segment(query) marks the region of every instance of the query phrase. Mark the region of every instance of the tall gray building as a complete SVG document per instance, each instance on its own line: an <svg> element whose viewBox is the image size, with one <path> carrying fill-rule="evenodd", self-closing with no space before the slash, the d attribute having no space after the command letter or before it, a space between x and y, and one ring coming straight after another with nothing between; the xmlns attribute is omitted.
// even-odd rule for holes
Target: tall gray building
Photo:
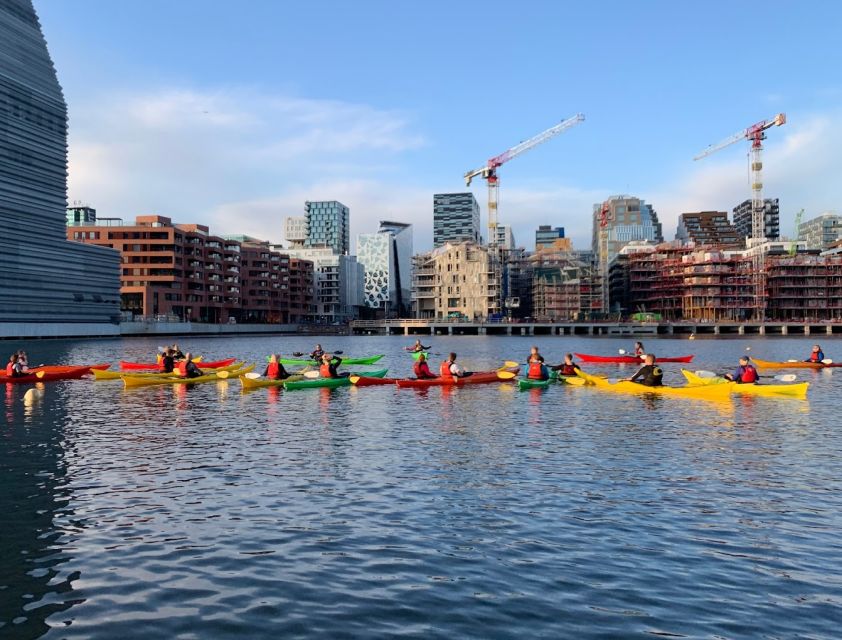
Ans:
<svg viewBox="0 0 842 640"><path fill-rule="evenodd" d="M434 247L440 247L449 242L454 243L469 241L477 243L481 243L480 226L480 216L479 205L471 192L459 193L434 194L434 220L433 233Z"/></svg>
<svg viewBox="0 0 842 640"><path fill-rule="evenodd" d="M799 224L798 229L798 239L806 242L807 249L818 249L825 250L829 248L842 237L842 216L828 212Z"/></svg>
<svg viewBox="0 0 842 640"><path fill-rule="evenodd" d="M0 335L73 334L67 323L113 324L119 321L119 253L115 250L68 241L66 232L67 116L63 95L31 0L1 0L0 5L0 275ZM89 325L79 331L98 331Z"/></svg>
<svg viewBox="0 0 842 640"><path fill-rule="evenodd" d="M749 199L744 201L733 209L733 224L740 238L748 238L752 237L752 200ZM777 240L780 236L779 213L779 202L777 198L775 199L765 199L764 232L765 237L770 240Z"/></svg>
<svg viewBox="0 0 842 640"><path fill-rule="evenodd" d="M332 248L338 255L348 255L350 251L350 235L349 208L338 201L309 201L305 203L306 235L304 245L308 247L319 247L324 246Z"/></svg>

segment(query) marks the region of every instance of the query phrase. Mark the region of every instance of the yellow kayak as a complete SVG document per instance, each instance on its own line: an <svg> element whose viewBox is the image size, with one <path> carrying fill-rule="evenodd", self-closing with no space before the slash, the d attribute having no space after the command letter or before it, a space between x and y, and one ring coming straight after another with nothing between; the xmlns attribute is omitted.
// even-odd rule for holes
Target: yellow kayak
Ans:
<svg viewBox="0 0 842 640"><path fill-rule="evenodd" d="M681 369L690 386L728 386L733 393L744 395L765 396L783 396L801 398L806 398L809 385L807 382L791 384L738 384L721 377L710 378L706 377L701 377L690 371Z"/></svg>
<svg viewBox="0 0 842 640"><path fill-rule="evenodd" d="M250 365L233 371L222 371L206 374L195 378L173 377L156 377L122 376L125 388L164 384L195 384L207 382L211 382L223 379L235 378L251 371L255 368L255 365Z"/></svg>
<svg viewBox="0 0 842 640"><path fill-rule="evenodd" d="M168 378L175 377L173 373L144 372L130 373L123 371L103 371L95 370L94 379L99 381L104 380L118 380L125 377L158 378ZM242 362L232 364L227 366L214 369L206 369L202 368L202 372L213 373L221 371L234 371L246 365Z"/></svg>
<svg viewBox="0 0 842 640"><path fill-rule="evenodd" d="M618 393L635 394L652 394L710 400L721 400L727 398L730 394L729 386L721 385L674 387L666 386L652 387L633 382L623 381L612 383L606 379L590 375L578 370L577 375L599 389Z"/></svg>
<svg viewBox="0 0 842 640"><path fill-rule="evenodd" d="M251 379L244 374L239 376L240 381L244 390L254 389L268 387L283 387L285 382L305 380L305 376L298 374L294 374L283 380L276 380L265 378Z"/></svg>

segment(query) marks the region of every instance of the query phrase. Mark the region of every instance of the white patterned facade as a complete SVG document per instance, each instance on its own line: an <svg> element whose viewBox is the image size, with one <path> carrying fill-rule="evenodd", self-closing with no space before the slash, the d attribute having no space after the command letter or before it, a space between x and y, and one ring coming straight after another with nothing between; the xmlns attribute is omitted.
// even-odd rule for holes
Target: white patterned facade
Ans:
<svg viewBox="0 0 842 640"><path fill-rule="evenodd" d="M375 233L373 234L359 234L357 242L357 258L364 268L364 305L373 308L384 308L393 300L391 295L394 267L393 248L394 240L392 235L388 233Z"/></svg>

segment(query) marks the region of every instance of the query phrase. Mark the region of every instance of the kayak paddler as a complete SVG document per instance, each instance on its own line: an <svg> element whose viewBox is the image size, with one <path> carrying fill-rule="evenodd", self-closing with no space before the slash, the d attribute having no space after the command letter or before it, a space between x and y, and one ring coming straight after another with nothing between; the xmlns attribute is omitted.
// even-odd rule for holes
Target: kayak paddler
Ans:
<svg viewBox="0 0 842 640"><path fill-rule="evenodd" d="M527 370L527 379L532 380L547 380L549 377L549 371L544 364L544 358L539 352L538 347L533 346L527 360L528 369Z"/></svg>
<svg viewBox="0 0 842 640"><path fill-rule="evenodd" d="M826 358L819 344L813 345L811 353L809 357L805 362L820 363Z"/></svg>
<svg viewBox="0 0 842 640"><path fill-rule="evenodd" d="M739 360L739 364L735 371L731 374L726 374L724 377L729 380L741 384L753 384L757 383L759 376L757 370L750 362L749 358L746 356L742 356Z"/></svg>
<svg viewBox="0 0 842 640"><path fill-rule="evenodd" d="M646 354L643 344L639 340L634 344L633 355L639 357L643 358Z"/></svg>
<svg viewBox="0 0 842 640"><path fill-rule="evenodd" d="M563 364L552 367L552 370L558 372L559 376L567 377L576 376L576 371L581 368L574 362L572 353L569 353L565 355Z"/></svg>
<svg viewBox="0 0 842 640"><path fill-rule="evenodd" d="M18 353L15 353L10 356L8 364L6 366L5 373L7 377L21 377L25 375L23 367L20 362Z"/></svg>
<svg viewBox="0 0 842 640"><path fill-rule="evenodd" d="M647 354L644 359L644 364L634 375L627 379L629 382L636 382L645 386L662 386L663 371L655 363L656 357L652 354Z"/></svg>
<svg viewBox="0 0 842 640"><path fill-rule="evenodd" d="M159 373L172 373L175 365L174 361L173 352L171 348L166 348L161 359L159 363Z"/></svg>
<svg viewBox="0 0 842 640"><path fill-rule="evenodd" d="M338 378L347 377L351 374L347 372L339 373L336 368L342 364L342 359L337 356L333 356L325 353L322 357L322 363L320 367L320 375L324 378Z"/></svg>
<svg viewBox="0 0 842 640"><path fill-rule="evenodd" d="M431 371L425 357L422 353L414 364L413 367L413 371L417 379L432 379L437 377Z"/></svg>
<svg viewBox="0 0 842 640"><path fill-rule="evenodd" d="M172 354L174 360L183 360L186 358L185 354L181 351L176 343L174 343L171 348Z"/></svg>
<svg viewBox="0 0 842 640"><path fill-rule="evenodd" d="M180 376L188 378L194 378L202 376L203 373L192 360L192 354L188 352L182 361L178 363L177 370Z"/></svg>
<svg viewBox="0 0 842 640"><path fill-rule="evenodd" d="M456 352L450 352L447 359L440 364L440 375L443 377L453 377L457 378L470 376L470 372L465 371L463 367L456 362L457 356Z"/></svg>
<svg viewBox="0 0 842 640"><path fill-rule="evenodd" d="M21 367L24 372L28 371L29 367L28 366L28 357L25 351L21 349L17 353L18 357L18 361Z"/></svg>
<svg viewBox="0 0 842 640"><path fill-rule="evenodd" d="M282 380L287 379L290 375L280 361L280 354L272 354L269 359L269 363L263 373L263 376L272 380Z"/></svg>
<svg viewBox="0 0 842 640"><path fill-rule="evenodd" d="M412 347L405 348L406 350L414 353L418 353L426 351L432 347L423 345L419 338Z"/></svg>
<svg viewBox="0 0 842 640"><path fill-rule="evenodd" d="M314 351L310 355L310 359L315 361L320 362L325 354L325 352L320 344L316 344Z"/></svg>

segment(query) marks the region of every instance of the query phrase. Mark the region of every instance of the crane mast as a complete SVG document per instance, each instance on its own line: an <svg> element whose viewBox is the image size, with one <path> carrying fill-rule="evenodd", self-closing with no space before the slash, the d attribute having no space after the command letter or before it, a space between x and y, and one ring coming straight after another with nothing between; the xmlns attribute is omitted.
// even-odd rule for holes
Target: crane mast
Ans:
<svg viewBox="0 0 842 640"><path fill-rule="evenodd" d="M488 242L491 247L497 247L498 206L499 190L499 178L496 170L505 163L547 141L579 123L585 119L583 114L579 113L532 137L489 159L485 165L464 174L466 186L470 186L473 179L477 177L483 178L487 181L488 191L488 229L489 235Z"/></svg>
<svg viewBox="0 0 842 640"><path fill-rule="evenodd" d="M710 146L693 159L698 160L706 157L741 140L748 140L750 144L750 158L752 201L752 222L751 237L747 242L747 249L755 248L754 261L755 287L755 308L761 322L765 317L765 278L764 258L759 247L765 240L765 203L763 197L762 168L763 170L762 158L763 142L766 138L766 131L774 126L780 126L786 123L785 113L780 113L768 119L760 121L716 144Z"/></svg>

